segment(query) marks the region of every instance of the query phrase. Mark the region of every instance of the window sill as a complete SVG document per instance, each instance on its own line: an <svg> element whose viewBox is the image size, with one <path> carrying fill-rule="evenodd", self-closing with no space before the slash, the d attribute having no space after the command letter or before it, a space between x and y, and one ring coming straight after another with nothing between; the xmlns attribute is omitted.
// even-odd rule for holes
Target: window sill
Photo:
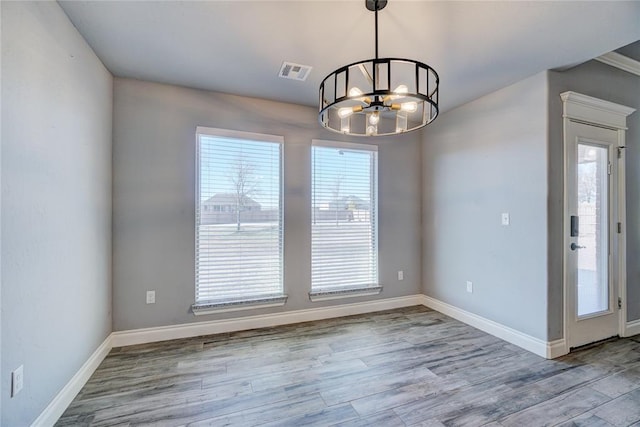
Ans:
<svg viewBox="0 0 640 427"><path fill-rule="evenodd" d="M192 305L192 313L197 316L225 312L272 307L284 306L287 300L287 295L279 295L277 296L272 296L257 298L221 301L206 303L196 303Z"/></svg>
<svg viewBox="0 0 640 427"><path fill-rule="evenodd" d="M346 298L355 297L374 295L380 294L382 291L382 286L371 286L367 287L349 288L335 290L317 291L313 291L309 293L309 298L312 302Z"/></svg>

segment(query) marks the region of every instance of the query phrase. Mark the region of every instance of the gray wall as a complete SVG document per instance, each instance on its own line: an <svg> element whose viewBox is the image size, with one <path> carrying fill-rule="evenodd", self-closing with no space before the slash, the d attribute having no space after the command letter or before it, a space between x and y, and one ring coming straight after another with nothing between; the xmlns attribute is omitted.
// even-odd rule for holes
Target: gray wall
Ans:
<svg viewBox="0 0 640 427"><path fill-rule="evenodd" d="M111 332L111 156L112 78L55 2L2 2L2 177L2 253L2 359L1 376L2 426L27 426L37 417ZM10 371L24 364L24 390L14 398L10 398Z"/></svg>
<svg viewBox="0 0 640 427"><path fill-rule="evenodd" d="M379 243L380 277L384 290L380 296L311 303L308 299L310 283L310 148L312 138L339 140L339 135L321 130L317 122L317 111L313 108L126 79L116 79L114 86L114 270L114 330L125 330L309 308L420 293L420 157L419 134L410 134L391 140L379 139L379 170L380 228ZM285 307L243 311L196 317L189 311L194 299L195 133L196 125L279 135L284 137L285 291L290 297ZM145 305L145 291L156 289L156 304ZM405 281L398 281L396 271L404 269Z"/></svg>
<svg viewBox="0 0 640 427"><path fill-rule="evenodd" d="M444 114L425 130L422 143L423 193L423 284L424 294L543 340L558 338L547 329L547 73L542 73L471 102ZM510 212L511 226L501 226L501 212ZM466 281L473 281L473 293L466 293Z"/></svg>
<svg viewBox="0 0 640 427"><path fill-rule="evenodd" d="M570 90L640 109L640 81L638 77L595 61L591 61L567 71L542 73L446 113L425 131L423 137L423 231L424 235L423 266L424 292L430 296L542 339L553 340L561 338L563 333L563 268L562 264L563 182L562 92ZM640 318L640 265L636 261L640 253L640 210L640 113L628 117L626 161L627 181L627 295L628 321ZM499 226L499 213L507 211L512 213L512 226ZM464 291L466 279L474 282L474 294L469 294ZM515 209L526 211L524 219L515 213Z"/></svg>
<svg viewBox="0 0 640 427"><path fill-rule="evenodd" d="M0 369L2 369L2 250L0 249ZM0 102L0 190L2 187L2 102ZM0 193L0 247L2 246L2 203L1 190ZM4 55L0 54L0 96L2 93L2 58ZM0 40L2 40L2 5L0 5ZM2 421L2 393L0 390L0 424ZM0 381L2 381L2 374L0 371Z"/></svg>
<svg viewBox="0 0 640 427"><path fill-rule="evenodd" d="M2 272L1 249L0 251L0 369L2 369L2 317L1 313L2 309L2 295L1 282ZM1 188L1 178L2 174L1 171L2 158L1 154L2 152L1 148L2 136L2 104L0 101L0 190ZM0 53L0 96L2 92L2 59L3 55ZM2 7L0 4L0 41L2 37ZM1 231L2 205L1 201L2 199L0 193L0 236L2 235ZM0 423L2 420L2 396L0 393ZM0 373L0 381L2 380L1 371ZM0 238L0 247L1 245L1 236Z"/></svg>
<svg viewBox="0 0 640 427"><path fill-rule="evenodd" d="M550 260L557 260L552 270L553 274L550 278L550 298L558 303L550 304L549 317L550 323L562 325L562 228L563 198L562 187L563 173L562 102L559 94L569 90L635 108L640 110L640 77L595 61L591 61L567 71L549 73L549 153L550 173L549 182L558 184L549 186L550 197L549 214L550 226ZM640 214L640 112L636 112L627 118L628 129L626 137L626 186L627 220L626 228L627 246L627 321L640 319L640 264L638 260L640 256Z"/></svg>

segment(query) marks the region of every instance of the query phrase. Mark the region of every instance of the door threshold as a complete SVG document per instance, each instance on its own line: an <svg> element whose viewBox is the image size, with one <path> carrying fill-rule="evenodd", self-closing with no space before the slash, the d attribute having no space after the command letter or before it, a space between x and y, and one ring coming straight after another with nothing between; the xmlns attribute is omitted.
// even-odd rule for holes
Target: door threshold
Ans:
<svg viewBox="0 0 640 427"><path fill-rule="evenodd" d="M620 339L619 335L616 335L611 337L600 340L590 343L579 346L573 347L571 347L569 352L572 353L592 348L608 342L612 342L617 340Z"/></svg>

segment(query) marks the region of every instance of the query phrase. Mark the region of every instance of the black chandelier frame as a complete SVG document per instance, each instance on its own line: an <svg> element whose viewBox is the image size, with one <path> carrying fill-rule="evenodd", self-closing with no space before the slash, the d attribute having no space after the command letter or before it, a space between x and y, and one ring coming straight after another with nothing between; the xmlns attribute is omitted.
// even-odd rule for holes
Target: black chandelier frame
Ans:
<svg viewBox="0 0 640 427"><path fill-rule="evenodd" d="M322 126L335 132L351 135L364 136L377 136L392 135L412 131L425 126L435 120L439 112L439 76L431 66L415 60L403 58L378 58L378 11L386 6L387 0L365 0L366 8L375 12L375 58L355 62L338 68L323 79L319 88L319 121ZM388 121L391 116L397 118L401 105L392 101L399 99L417 105L421 111L412 111L404 113L405 121L403 128L398 128L396 124L384 126L372 133L367 131L366 117L372 113L377 113ZM404 68L403 79L412 74L409 81L404 81L406 90L400 93L392 90L393 68ZM350 86L352 72L363 73L369 83L364 90L358 88L358 94L350 94L350 90L356 86ZM353 108L348 118L363 122L343 129L343 117L338 115L338 109Z"/></svg>

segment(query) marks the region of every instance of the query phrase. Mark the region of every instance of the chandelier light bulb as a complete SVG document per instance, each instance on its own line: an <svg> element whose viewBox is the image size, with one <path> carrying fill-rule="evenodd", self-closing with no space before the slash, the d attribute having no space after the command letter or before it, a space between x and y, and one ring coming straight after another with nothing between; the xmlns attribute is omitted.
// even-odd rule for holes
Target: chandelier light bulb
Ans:
<svg viewBox="0 0 640 427"><path fill-rule="evenodd" d="M390 107L391 110L400 111L411 113L416 112L418 108L418 103L416 102L404 102L406 103L396 104L392 104Z"/></svg>
<svg viewBox="0 0 640 427"><path fill-rule="evenodd" d="M384 97L384 103L395 100L401 97L400 95L407 94L408 92L408 88L406 85L402 84L398 86L392 91L394 95L388 95Z"/></svg>
<svg viewBox="0 0 640 427"><path fill-rule="evenodd" d="M349 117L353 114L357 112L359 112L363 110L362 106L358 105L358 106L340 108L338 111L338 115L341 119Z"/></svg>
<svg viewBox="0 0 640 427"><path fill-rule="evenodd" d="M360 98L359 100L366 103L366 104L370 104L372 100L368 97L362 97L363 93L361 89L357 87L354 87L349 90L348 94L349 98Z"/></svg>
<svg viewBox="0 0 640 427"><path fill-rule="evenodd" d="M397 94L404 94L408 93L408 88L406 85L402 84L401 84L394 89L393 92Z"/></svg>
<svg viewBox="0 0 640 427"><path fill-rule="evenodd" d="M378 112L374 112L369 115L368 120L369 124L373 125L377 125L379 123L380 117Z"/></svg>
<svg viewBox="0 0 640 427"><path fill-rule="evenodd" d="M373 125L368 125L366 129L366 134L369 135L375 135L377 132L377 126Z"/></svg>
<svg viewBox="0 0 640 427"><path fill-rule="evenodd" d="M358 97L362 95L364 93L358 87L354 87L349 90L349 97Z"/></svg>
<svg viewBox="0 0 640 427"><path fill-rule="evenodd" d="M352 115L353 113L353 109L349 107L343 107L338 110L338 116L341 118L346 118Z"/></svg>
<svg viewBox="0 0 640 427"><path fill-rule="evenodd" d="M418 105L417 107L417 102L407 102L401 104L401 111L409 112L412 113L417 111Z"/></svg>

